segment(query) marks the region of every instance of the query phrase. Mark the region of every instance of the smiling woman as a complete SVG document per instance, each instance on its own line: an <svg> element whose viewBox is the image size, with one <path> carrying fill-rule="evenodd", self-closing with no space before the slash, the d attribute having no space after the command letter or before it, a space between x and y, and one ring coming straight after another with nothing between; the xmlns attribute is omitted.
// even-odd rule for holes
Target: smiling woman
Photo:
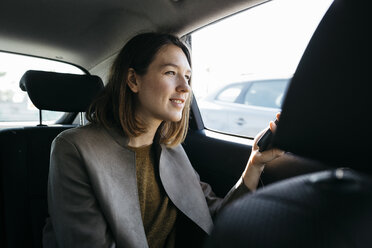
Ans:
<svg viewBox="0 0 372 248"><path fill-rule="evenodd" d="M265 153L259 153L254 145L254 154L248 162L242 177L224 198L218 198L207 183L201 182L180 143L184 140L188 127L191 93L189 82L191 76L190 57L187 47L174 35L160 33L144 33L134 37L123 47L113 64L109 81L101 95L92 104L87 112L87 118L92 122L88 125L64 131L53 140L49 176L48 204L50 216L44 230L44 247L92 247L98 244L109 246L128 247L200 247L204 236L210 232L213 226L212 217L225 205L251 190L255 190L265 163L281 155L281 151L274 149Z"/></svg>
<svg viewBox="0 0 372 248"><path fill-rule="evenodd" d="M191 74L191 61L188 49L178 38L170 35L159 35L152 32L134 37L123 48L113 64L105 92L93 103L87 113L87 119L93 123L98 123L107 127L116 126L121 128L127 136L137 137L146 132L154 134L161 122L166 121L162 127L160 140L168 145L177 144L184 140L187 131L190 107L190 91L188 83ZM186 102L180 108L176 108L168 102L173 98L180 98ZM157 124L148 123L150 117L157 120ZM172 113L177 117L166 116ZM172 70L167 70L170 66Z"/></svg>
<svg viewBox="0 0 372 248"><path fill-rule="evenodd" d="M186 102L188 108L190 104L190 94L191 90L189 84L189 80L191 76L191 69L187 58L181 48L175 45L166 45L159 49L155 58L148 68L144 75L137 74L133 68L129 69L128 81L128 85L133 92L137 94L136 103L136 117L146 124L147 128L156 130L162 121L168 123L181 121L183 110Z"/></svg>

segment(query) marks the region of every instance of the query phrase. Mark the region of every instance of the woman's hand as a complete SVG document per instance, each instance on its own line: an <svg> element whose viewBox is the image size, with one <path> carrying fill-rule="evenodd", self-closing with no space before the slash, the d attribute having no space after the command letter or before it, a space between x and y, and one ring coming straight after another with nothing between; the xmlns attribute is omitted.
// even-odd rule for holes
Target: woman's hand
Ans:
<svg viewBox="0 0 372 248"><path fill-rule="evenodd" d="M254 143L252 147L252 151L245 170L243 173L243 180L246 186L252 191L256 190L259 180L260 176L266 164L267 163L279 157L284 154L284 151L276 148L270 149L263 152L259 152L259 147L257 146L257 142L266 131L268 129L265 129L258 134L254 139ZM272 120L269 124L269 127L274 134L276 130L276 125ZM281 113L277 113L276 117L278 121Z"/></svg>

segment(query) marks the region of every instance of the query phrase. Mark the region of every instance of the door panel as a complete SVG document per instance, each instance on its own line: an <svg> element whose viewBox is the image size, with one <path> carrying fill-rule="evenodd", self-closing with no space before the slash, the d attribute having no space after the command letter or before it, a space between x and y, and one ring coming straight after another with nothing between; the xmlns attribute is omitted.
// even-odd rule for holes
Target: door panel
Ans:
<svg viewBox="0 0 372 248"><path fill-rule="evenodd" d="M241 176L250 155L251 147L247 145L210 137L207 137L203 130L198 131L190 130L183 146L193 166L200 176L201 180L210 184L217 195L221 197L225 195Z"/></svg>
<svg viewBox="0 0 372 248"><path fill-rule="evenodd" d="M251 146L242 142L234 142L229 139L230 135L221 134L221 138L211 137L206 134L213 131L205 131L196 101L194 100L191 107L190 122L190 128L183 146L195 170L199 173L201 180L210 184L217 195L223 197L239 179L245 167L251 152ZM267 185L280 180L303 174L327 169L327 167L318 162L301 158L287 152L283 157L267 164L261 176L259 187ZM239 139L252 142L249 138L236 138Z"/></svg>

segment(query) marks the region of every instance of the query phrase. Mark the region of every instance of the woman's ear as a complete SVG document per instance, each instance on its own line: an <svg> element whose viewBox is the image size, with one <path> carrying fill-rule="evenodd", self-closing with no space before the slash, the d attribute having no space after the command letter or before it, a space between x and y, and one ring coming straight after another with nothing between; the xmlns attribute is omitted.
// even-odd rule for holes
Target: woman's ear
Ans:
<svg viewBox="0 0 372 248"><path fill-rule="evenodd" d="M139 89L139 87L137 81L137 76L134 69L133 68L129 68L128 70L127 79L127 83L129 87L132 91L132 92L137 93L138 93Z"/></svg>

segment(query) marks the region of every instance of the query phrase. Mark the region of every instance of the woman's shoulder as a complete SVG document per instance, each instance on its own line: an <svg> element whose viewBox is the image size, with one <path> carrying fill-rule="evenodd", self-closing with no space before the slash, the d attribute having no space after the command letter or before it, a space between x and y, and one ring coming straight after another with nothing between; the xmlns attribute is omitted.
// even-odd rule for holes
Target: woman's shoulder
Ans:
<svg viewBox="0 0 372 248"><path fill-rule="evenodd" d="M55 140L62 140L66 142L70 143L76 146L95 148L111 148L118 145L124 148L128 141L128 140L120 129L113 127L105 127L99 124L87 124L87 125L69 129L64 131L57 136Z"/></svg>
<svg viewBox="0 0 372 248"><path fill-rule="evenodd" d="M56 138L56 140L61 139L66 140L73 143L80 141L88 140L91 139L95 139L95 140L99 139L105 135L106 135L106 132L105 132L103 127L95 124L87 124L87 125L75 127L75 128L68 129L60 133Z"/></svg>

